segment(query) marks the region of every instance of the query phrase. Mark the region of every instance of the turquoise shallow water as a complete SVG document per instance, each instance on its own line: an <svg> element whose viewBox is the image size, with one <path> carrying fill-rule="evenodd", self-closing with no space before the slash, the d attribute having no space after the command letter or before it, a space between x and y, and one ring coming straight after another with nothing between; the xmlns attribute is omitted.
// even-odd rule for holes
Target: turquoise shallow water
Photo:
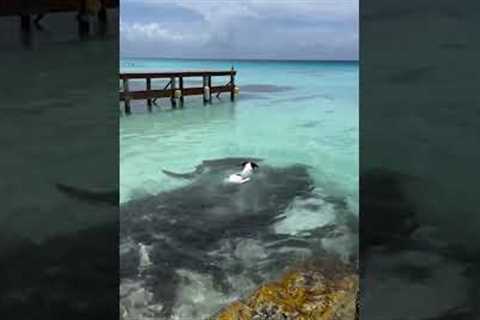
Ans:
<svg viewBox="0 0 480 320"><path fill-rule="evenodd" d="M201 160L237 156L253 156L265 159L272 165L287 165L295 162L309 165L316 184L328 193L346 197L353 211L357 213L358 190L358 63L310 62L210 61L187 60L124 59L120 62L122 71L180 70L193 69L229 69L233 64L238 73L235 81L240 88L240 94L235 102L231 103L227 95L220 100L215 99L212 105L204 107L200 97L189 97L183 109L171 110L168 100L161 100L152 113L147 113L144 101L136 103L134 115L120 118L120 197L123 202L146 193L156 193L174 188L184 183L161 174L161 169L183 172L192 170Z"/></svg>
<svg viewBox="0 0 480 320"><path fill-rule="evenodd" d="M120 194L122 205L120 214L121 306L126 319L148 319L152 310L157 310L159 319L191 320L208 318L222 307L252 290L263 282L271 280L292 264L330 252L350 261L356 257L357 240L356 227L358 211L358 67L356 63L235 61L234 66L238 72L236 80L241 92L233 104L227 95L204 107L201 97L188 97L183 108L171 109L168 99L164 99L149 113L144 101L133 104L133 115L120 117ZM164 174L161 169L182 173L194 170L203 160L251 157L262 158L259 171L252 176L252 182L237 187L217 183L237 167L237 159L225 168L218 167L206 171L192 181L173 178ZM120 62L122 71L142 71L196 69L230 69L232 61L198 61L142 59L125 59ZM132 83L131 87L142 87L145 83ZM154 87L163 87L166 83L154 83ZM138 306L138 298L146 302Z"/></svg>

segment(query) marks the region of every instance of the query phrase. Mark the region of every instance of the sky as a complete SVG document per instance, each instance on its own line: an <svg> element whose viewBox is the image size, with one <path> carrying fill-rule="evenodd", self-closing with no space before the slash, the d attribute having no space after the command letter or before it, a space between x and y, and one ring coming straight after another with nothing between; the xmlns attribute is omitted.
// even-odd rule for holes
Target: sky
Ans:
<svg viewBox="0 0 480 320"><path fill-rule="evenodd" d="M358 60L358 0L122 0L120 11L120 52L122 57L152 57L218 59L342 60Z"/></svg>

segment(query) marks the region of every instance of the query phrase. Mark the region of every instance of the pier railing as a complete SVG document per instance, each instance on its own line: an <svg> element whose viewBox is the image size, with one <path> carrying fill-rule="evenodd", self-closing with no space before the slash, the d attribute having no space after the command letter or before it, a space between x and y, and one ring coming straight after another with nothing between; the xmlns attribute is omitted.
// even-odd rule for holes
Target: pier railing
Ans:
<svg viewBox="0 0 480 320"><path fill-rule="evenodd" d="M213 93L218 97L222 93L230 93L230 100L234 101L235 95L238 90L235 85L235 79L236 71L232 68L231 70L223 71L214 70L212 71L194 71L172 72L133 73L120 73L119 77L123 84L120 93L120 101L123 101L125 105L125 113L131 113L130 101L135 100L146 100L149 108L155 103L156 99L163 98L169 98L173 108L177 107L177 99L181 105L183 105L185 96L202 95L204 103L211 102ZM202 78L202 87L186 87L184 83L184 78ZM140 80L145 80L145 89L141 90L130 90L130 80ZM229 76L229 82L223 85L212 85L212 78L217 76ZM170 81L161 89L152 89L152 80L156 79L167 79Z"/></svg>
<svg viewBox="0 0 480 320"><path fill-rule="evenodd" d="M76 13L69 18L78 25L78 34L82 39L92 34L93 30L97 29L98 34L105 35L107 31L108 18L107 9L114 9L118 8L119 0L0 0L0 17L7 16L18 16L19 20L19 29L22 35L22 40L29 48L32 44L32 35L33 27L38 30L43 30L42 21L45 17L56 14L60 12L71 12ZM93 22L95 18L98 23L98 27L94 28Z"/></svg>
<svg viewBox="0 0 480 320"><path fill-rule="evenodd" d="M88 8L93 5L100 5L106 8L117 8L120 0L41 0L0 0L0 16L19 15L42 14L60 12L77 12Z"/></svg>

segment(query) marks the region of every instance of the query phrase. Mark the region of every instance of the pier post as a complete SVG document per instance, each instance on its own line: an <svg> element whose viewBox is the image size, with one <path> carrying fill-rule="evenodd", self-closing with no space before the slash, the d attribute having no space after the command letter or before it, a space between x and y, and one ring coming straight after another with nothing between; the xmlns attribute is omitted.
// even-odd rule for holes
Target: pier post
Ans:
<svg viewBox="0 0 480 320"><path fill-rule="evenodd" d="M207 102L206 90L205 89L208 84L207 81L207 76L203 76L203 87L202 85L203 91L203 100L204 106Z"/></svg>
<svg viewBox="0 0 480 320"><path fill-rule="evenodd" d="M184 102L184 94L183 89L184 91L183 81L183 77L180 76L179 79L179 88L181 92L180 101L181 106L183 106Z"/></svg>
<svg viewBox="0 0 480 320"><path fill-rule="evenodd" d="M123 81L124 100L125 106L125 112L126 114L130 114L131 112L130 106L129 87L128 78L124 78Z"/></svg>
<svg viewBox="0 0 480 320"><path fill-rule="evenodd" d="M30 14L23 14L21 15L20 16L20 22L21 30L24 32L29 32L31 28L31 18Z"/></svg>
<svg viewBox="0 0 480 320"><path fill-rule="evenodd" d="M172 108L183 107L185 96L201 96L205 105L213 103L213 95L215 94L218 98L221 93L230 93L233 102L236 94L235 79L236 73L234 69L229 70L195 71L172 72L132 73L120 73L120 83L122 87L120 94L125 106L125 114L131 113L131 102L134 100L145 100L149 111L152 111L152 106L155 105L158 98L163 98L170 99ZM194 77L197 79L201 78L203 86L198 85L191 87L185 86L184 77ZM129 84L131 79L137 79L145 82L145 86L138 90L134 88L130 91ZM213 78L214 76L229 77L231 81L222 85L215 85ZM154 91L152 82L155 79L170 80L157 90Z"/></svg>
<svg viewBox="0 0 480 320"><path fill-rule="evenodd" d="M31 30L31 18L30 14L23 14L21 15L20 16L20 21L21 37L22 45L27 48L31 48L32 46L32 35L33 37Z"/></svg>
<svg viewBox="0 0 480 320"><path fill-rule="evenodd" d="M175 77L171 77L171 104L173 108L176 108L175 89L176 91L176 79Z"/></svg>
<svg viewBox="0 0 480 320"><path fill-rule="evenodd" d="M99 27L98 32L100 36L105 36L107 32L107 27L108 21L107 12L104 0L100 0L100 8L97 14L97 18L99 22Z"/></svg>
<svg viewBox="0 0 480 320"><path fill-rule="evenodd" d="M210 104L212 101L212 76L208 76L208 86L210 90L209 89L209 93L208 100Z"/></svg>
<svg viewBox="0 0 480 320"><path fill-rule="evenodd" d="M150 97L151 85L151 79L152 78L148 77L146 79L146 89L148 92L148 93ZM150 111L151 111L152 103L152 99L150 98L147 99L147 103L149 110Z"/></svg>
<svg viewBox="0 0 480 320"><path fill-rule="evenodd" d="M234 101L235 97L235 79L233 66L231 70L230 81L231 86L230 97L232 102Z"/></svg>
<svg viewBox="0 0 480 320"><path fill-rule="evenodd" d="M77 15L78 31L78 32L80 39L85 39L90 33L90 25L89 16L87 10L87 0L82 0L80 3L80 7Z"/></svg>

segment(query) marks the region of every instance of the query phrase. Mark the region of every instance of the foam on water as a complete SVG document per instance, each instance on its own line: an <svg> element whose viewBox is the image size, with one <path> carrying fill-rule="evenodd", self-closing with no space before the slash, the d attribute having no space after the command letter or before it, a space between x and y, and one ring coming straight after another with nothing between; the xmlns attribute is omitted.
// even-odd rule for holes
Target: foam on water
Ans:
<svg viewBox="0 0 480 320"><path fill-rule="evenodd" d="M180 277L180 285L177 292L179 304L178 303L172 316L172 320L205 319L213 314L224 305L233 301L233 297L228 297L223 293L215 288L213 280L210 276L181 269L177 271L177 272Z"/></svg>
<svg viewBox="0 0 480 320"><path fill-rule="evenodd" d="M313 198L301 199L295 199L288 209L281 215L284 218L274 225L276 233L296 235L317 228L325 226L330 224L334 224L336 220L336 215L334 205L320 198Z"/></svg>

